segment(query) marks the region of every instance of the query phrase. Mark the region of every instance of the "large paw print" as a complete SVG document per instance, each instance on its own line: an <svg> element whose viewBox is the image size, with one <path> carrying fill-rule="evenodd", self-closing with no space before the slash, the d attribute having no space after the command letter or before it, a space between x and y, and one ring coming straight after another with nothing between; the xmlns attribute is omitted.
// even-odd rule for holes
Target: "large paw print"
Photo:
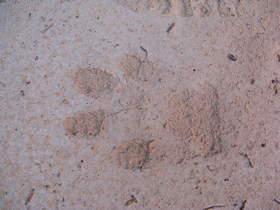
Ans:
<svg viewBox="0 0 280 210"><path fill-rule="evenodd" d="M142 58L135 53L126 55L119 62L119 68L123 74L122 78L118 79L106 72L97 68L80 69L75 73L74 80L74 84L78 92L91 98L107 103L108 101L101 97L107 94L114 94L115 98L111 108L106 111L101 109L90 111L82 111L75 113L64 120L64 127L67 135L71 137L91 139L101 135L106 130L109 132L113 130L115 131L114 135L109 136L113 142L118 141L118 145L114 146L113 152L110 156L110 162L121 168L129 170L134 170L156 165L160 165L163 163L176 165L199 156L202 157L208 157L221 152L219 106L219 99L216 89L210 85L201 86L198 90L185 87L172 91L159 83L159 77L165 77L164 71L154 62L146 57ZM104 129L105 122L110 118L114 122L109 129ZM154 140L149 134L147 129L151 125L156 134ZM154 103L153 98L154 94L160 99L160 103ZM155 119L154 116L163 114L165 115ZM123 88L116 88L119 84ZM169 81L167 76L164 81ZM157 121L149 123L153 119ZM123 91L115 91L115 89L121 90ZM164 124L164 128L159 125ZM151 94L151 88L154 92ZM167 91L168 99L166 97Z"/></svg>

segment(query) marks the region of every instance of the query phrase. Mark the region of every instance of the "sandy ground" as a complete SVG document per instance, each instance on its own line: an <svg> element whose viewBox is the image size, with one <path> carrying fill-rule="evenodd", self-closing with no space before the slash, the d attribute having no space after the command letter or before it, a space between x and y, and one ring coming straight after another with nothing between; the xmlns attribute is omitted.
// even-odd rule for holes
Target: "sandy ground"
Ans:
<svg viewBox="0 0 280 210"><path fill-rule="evenodd" d="M40 210L56 209L73 210L91 209L100 210L138 209L189 210L215 209L236 210L280 210L280 19L280 2L276 0L27 0L1 0L0 9L0 209L13 210L21 209Z"/></svg>

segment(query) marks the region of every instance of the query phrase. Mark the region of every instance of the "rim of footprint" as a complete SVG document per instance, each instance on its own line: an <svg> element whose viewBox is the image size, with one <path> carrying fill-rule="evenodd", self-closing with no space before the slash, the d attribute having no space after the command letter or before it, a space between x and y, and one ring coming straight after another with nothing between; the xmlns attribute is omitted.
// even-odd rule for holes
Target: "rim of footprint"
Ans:
<svg viewBox="0 0 280 210"><path fill-rule="evenodd" d="M113 0L120 5L130 10L140 14L161 15L173 16L178 17L189 17L193 16L198 13L201 17L205 17L210 15L216 10L217 10L219 17L236 17L240 16L240 0L226 0L222 1L218 0L210 1L212 0L200 0L196 1L188 0Z"/></svg>
<svg viewBox="0 0 280 210"><path fill-rule="evenodd" d="M193 12L191 4L191 0L139 0L114 0L118 3L123 6L128 8L133 11L139 13L148 13L160 15L169 15L186 17L194 15L193 14Z"/></svg>

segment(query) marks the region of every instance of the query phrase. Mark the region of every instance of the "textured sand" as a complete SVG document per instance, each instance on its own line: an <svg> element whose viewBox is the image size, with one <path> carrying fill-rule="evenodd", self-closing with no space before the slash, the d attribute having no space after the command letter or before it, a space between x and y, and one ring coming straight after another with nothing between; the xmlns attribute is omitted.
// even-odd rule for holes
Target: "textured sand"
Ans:
<svg viewBox="0 0 280 210"><path fill-rule="evenodd" d="M247 210L280 210L280 18L280 2L276 0L37 0L30 1L1 0L0 11L0 209L11 210L23 209L38 210L60 209L65 210L119 210L128 209L197 210L208 209Z"/></svg>

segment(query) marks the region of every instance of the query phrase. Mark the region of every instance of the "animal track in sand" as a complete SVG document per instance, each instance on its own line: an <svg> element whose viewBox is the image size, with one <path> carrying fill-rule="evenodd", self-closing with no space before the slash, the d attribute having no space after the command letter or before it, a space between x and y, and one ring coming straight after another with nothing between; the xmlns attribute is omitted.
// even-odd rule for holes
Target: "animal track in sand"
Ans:
<svg viewBox="0 0 280 210"><path fill-rule="evenodd" d="M113 154L113 159L117 165L121 168L133 170L137 169L148 168L156 166L162 166L165 164L177 165L196 157L210 157L221 152L220 126L219 107L219 100L217 92L215 88L209 85L205 85L197 89L187 89L185 88L172 95L164 108L167 120L165 125L164 125L166 132L160 131L155 139L146 144L145 143L134 140L126 142L115 148Z"/></svg>
<svg viewBox="0 0 280 210"><path fill-rule="evenodd" d="M113 91L117 84L117 79L107 72L97 68L86 68L84 69L80 69L76 72L75 73L74 78L74 82L76 87L80 93L89 97L97 98L101 96L109 93Z"/></svg>
<svg viewBox="0 0 280 210"><path fill-rule="evenodd" d="M138 141L140 140L131 140L123 143L116 147L112 154L112 161L116 163L117 166L126 169L132 170L141 169L148 160L149 158L149 143L142 143Z"/></svg>
<svg viewBox="0 0 280 210"><path fill-rule="evenodd" d="M131 170L142 169L143 165L149 162L148 166L157 162L166 161L170 164L179 164L186 160L192 159L198 156L204 157L208 157L221 152L220 127L219 104L219 98L216 89L210 85L205 85L195 89L183 87L175 92L172 91L167 100L163 99L162 102L166 105L159 107L155 107L155 114L157 109L161 109L160 113L164 113L165 125L165 132L158 132L158 139L149 144L133 140L124 143L117 147L113 154L118 166L122 168ZM146 124L148 119L145 119L149 106L143 109L141 101L148 97L147 92L141 88L143 84L157 82L160 68L146 57L142 59L135 54L127 54L120 62L125 80L129 82L127 88L123 90L127 94L120 94L119 99L115 101L120 107L119 111L112 112L110 116L122 115L114 118L119 120L122 125L115 127L117 132L129 131L127 137L134 139L145 138L145 134L147 125L151 127L156 126L156 124ZM69 117L64 120L64 127L68 135L83 138L98 136L103 129L106 114L103 110L93 111L79 112ZM81 91L90 87L93 91L89 91L90 96L95 97L113 89L115 80L110 74L98 69L87 69L76 72L76 80ZM97 83L91 83L88 81L94 81ZM80 82L87 80L85 83Z"/></svg>
<svg viewBox="0 0 280 210"><path fill-rule="evenodd" d="M67 117L64 121L63 125L66 132L70 137L74 137L85 138L94 137L99 135L103 129L103 126L105 118L105 112L102 110L96 110L98 111L93 111L87 112L83 111L75 113L73 116Z"/></svg>
<svg viewBox="0 0 280 210"><path fill-rule="evenodd" d="M121 68L123 72L124 76L125 79L128 80L133 79L131 80L137 81L148 82L154 79L155 79L157 73L155 68L151 62L145 58L146 59L141 59L140 57L135 54L127 54L121 61Z"/></svg>
<svg viewBox="0 0 280 210"><path fill-rule="evenodd" d="M175 16L188 17L193 15L192 7L191 4L191 0L139 0L115 0L115 1L124 6L135 12L142 13L149 13L159 15L168 15Z"/></svg>
<svg viewBox="0 0 280 210"><path fill-rule="evenodd" d="M221 148L220 141L220 124L218 95L215 88L209 85L207 85L198 90L190 90L186 89L176 94L169 100L168 105L170 113L166 124L166 128L176 136L182 139L182 141L186 147L190 150L191 156L206 156L220 152Z"/></svg>
<svg viewBox="0 0 280 210"><path fill-rule="evenodd" d="M216 0L212 1L208 0L195 0L197 1L191 0L114 0L119 4L133 11L141 14L162 15L184 17L193 17L198 10L199 16L203 17L208 16L214 11L212 10L217 10L217 14L221 17L225 18L226 17L235 17L239 16L240 0Z"/></svg>

